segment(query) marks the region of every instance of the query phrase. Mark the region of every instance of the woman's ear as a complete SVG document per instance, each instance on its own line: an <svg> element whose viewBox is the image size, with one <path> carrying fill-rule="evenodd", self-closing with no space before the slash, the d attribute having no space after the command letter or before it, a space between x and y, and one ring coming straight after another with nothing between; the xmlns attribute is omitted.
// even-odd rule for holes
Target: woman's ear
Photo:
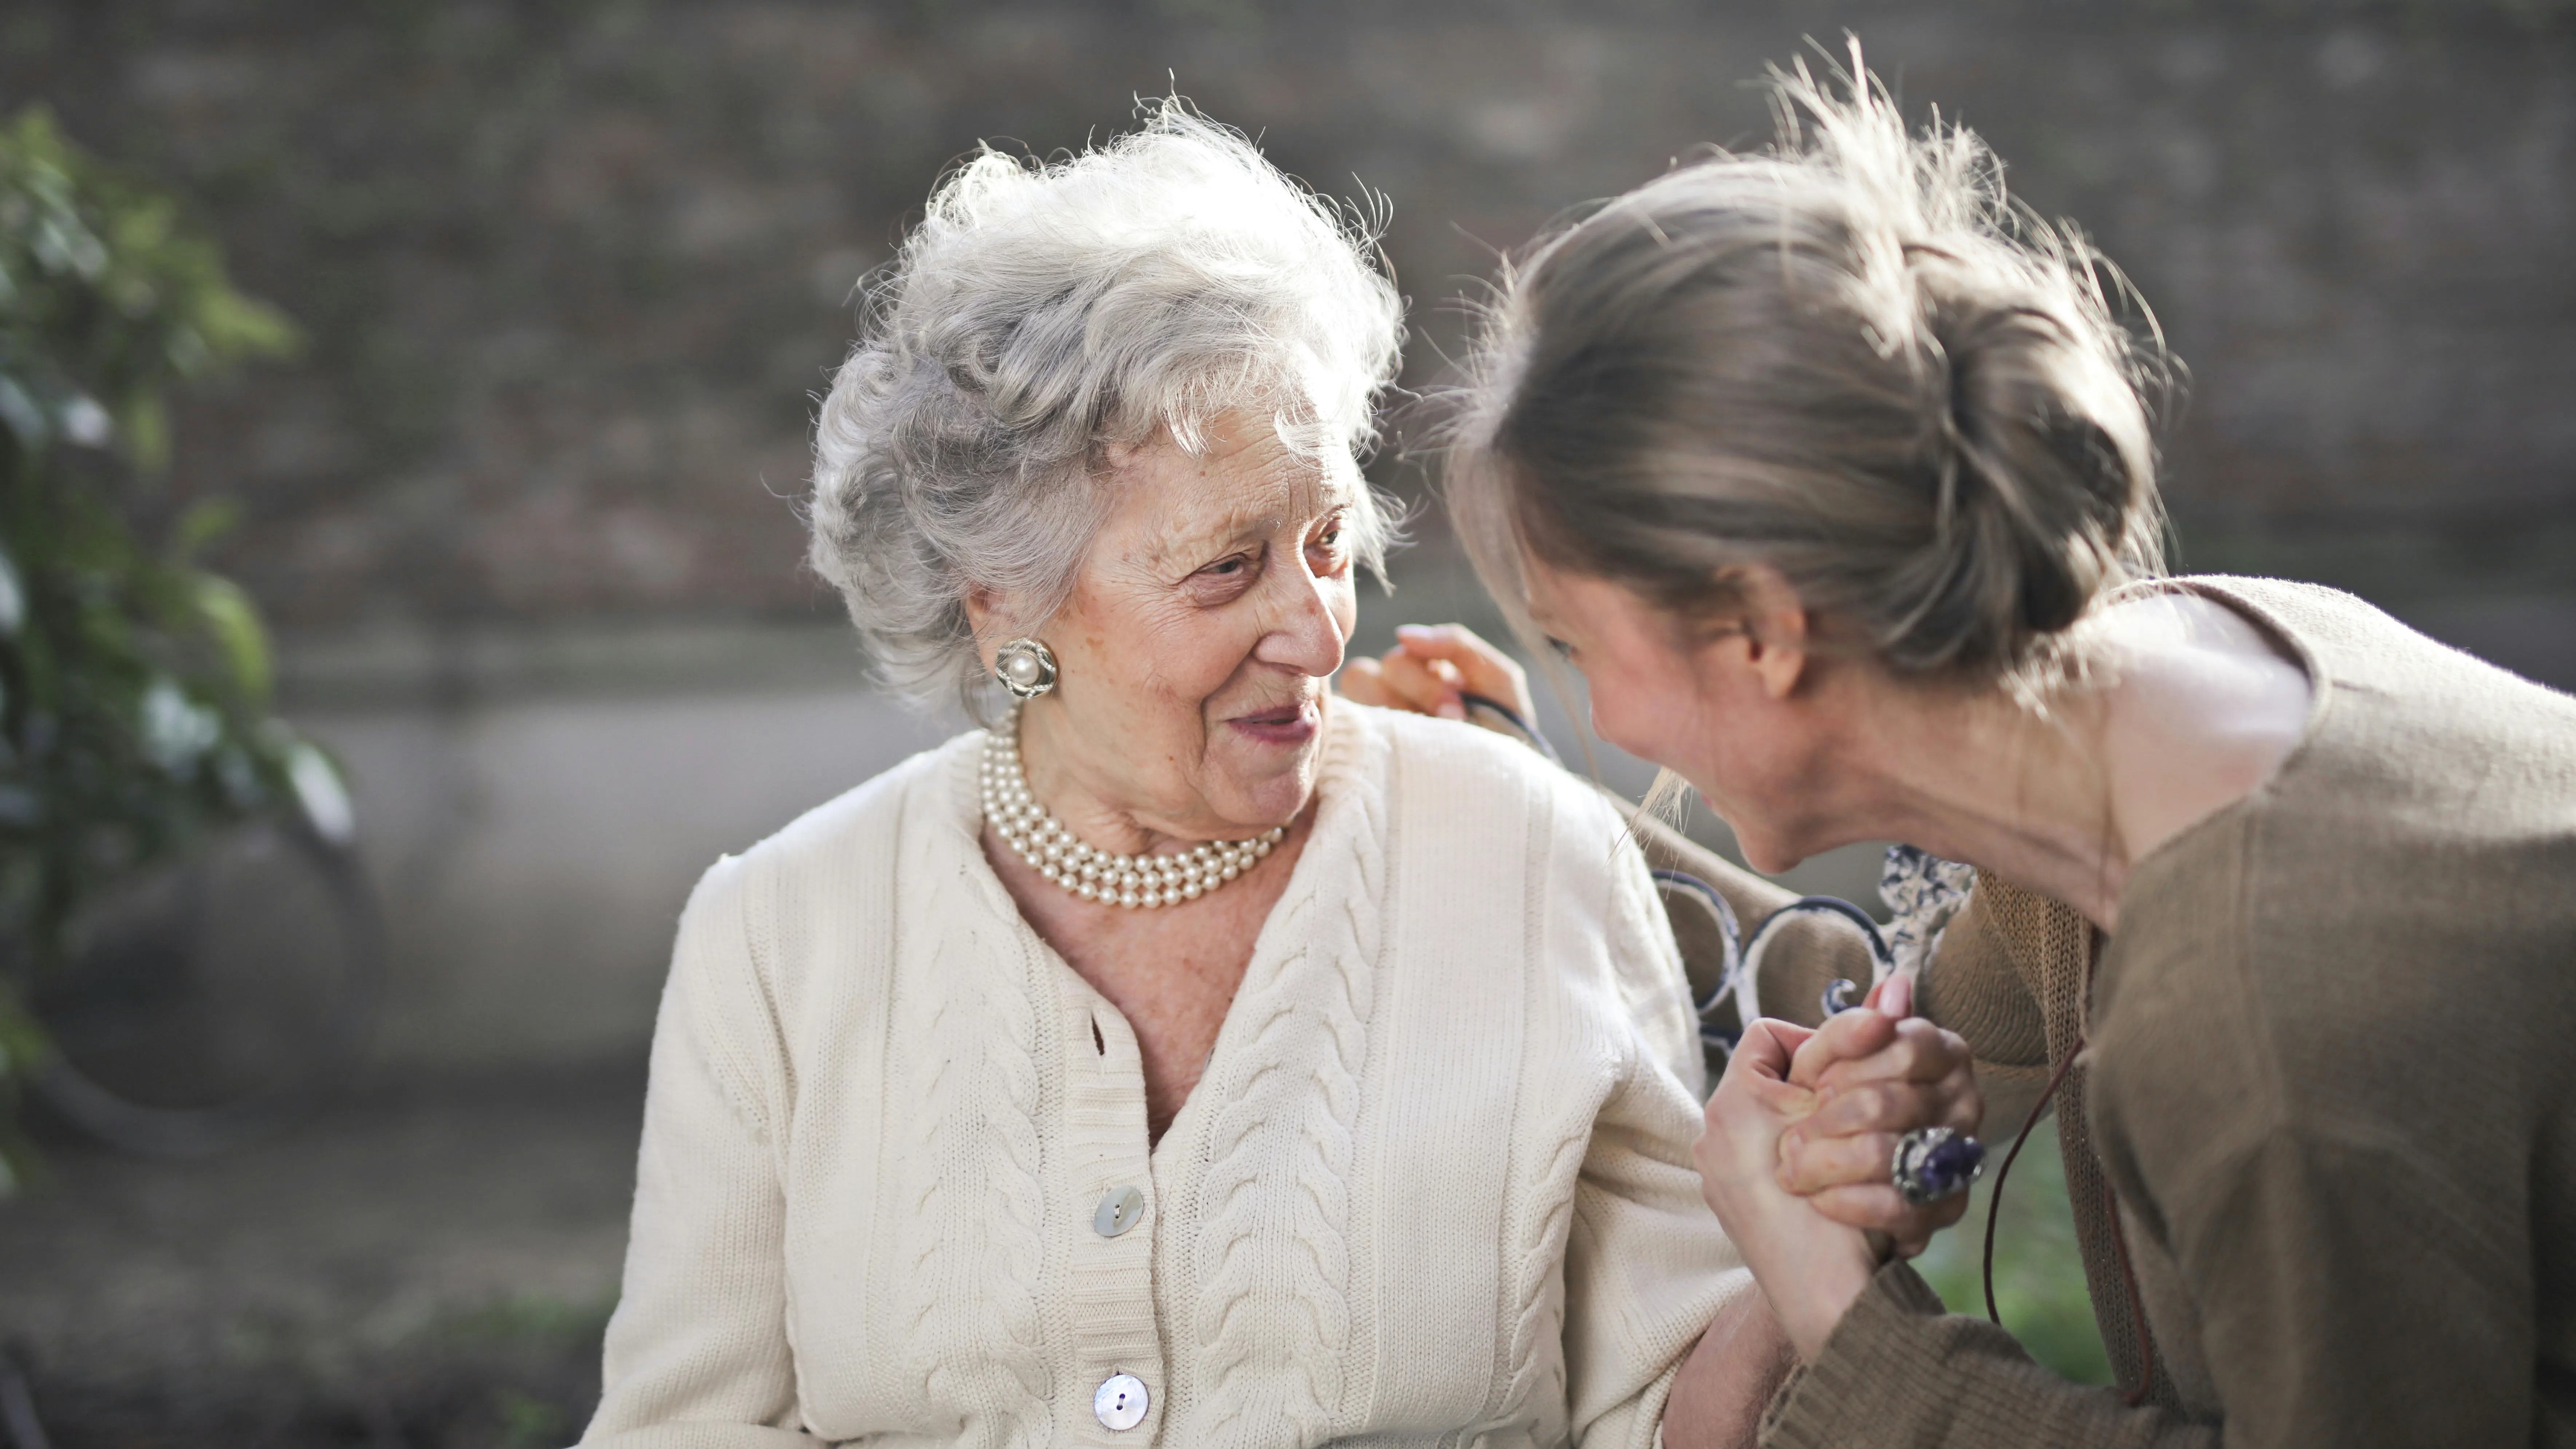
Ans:
<svg viewBox="0 0 2576 1449"><path fill-rule="evenodd" d="M993 590L980 585L969 588L962 599L979 657L988 668L994 663L992 654L986 642L993 637L999 612L999 599Z"/></svg>
<svg viewBox="0 0 2576 1449"><path fill-rule="evenodd" d="M1808 659L1809 615L1793 586L1777 569L1759 564L1744 567L1735 579L1745 608L1743 619L1747 656L1772 699L1786 699L1797 687Z"/></svg>

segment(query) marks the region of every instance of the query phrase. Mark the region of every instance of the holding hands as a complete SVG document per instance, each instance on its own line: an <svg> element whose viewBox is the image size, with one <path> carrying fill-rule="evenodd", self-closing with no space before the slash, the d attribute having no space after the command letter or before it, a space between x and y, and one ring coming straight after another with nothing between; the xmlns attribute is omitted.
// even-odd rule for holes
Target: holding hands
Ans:
<svg viewBox="0 0 2576 1449"><path fill-rule="evenodd" d="M1752 1267L1779 1321L1801 1356L1811 1358L1887 1256L1912 1257L1966 1211L1964 1191L1923 1203L1909 1202L1891 1178L1900 1138L1921 1128L1973 1133L1983 1112L1963 1039L1912 1013L1912 981L1894 976L1874 988L1863 1008L1837 1013L1817 1029L1766 1019L1748 1027L1706 1108L1706 1129L1694 1150L1706 1199ZM1381 658L1354 657L1341 676L1341 693L1360 702L1463 720L1466 694L1484 695L1530 719L1531 701L1523 668L1462 624L1399 627L1399 645Z"/></svg>
<svg viewBox="0 0 2576 1449"><path fill-rule="evenodd" d="M1968 1049L1961 1037L1911 1013L1912 979L1894 976L1875 989L1863 1009L1836 1014L1795 1048L1788 1080L1816 1093L1816 1108L1781 1134L1779 1184L1837 1222L1886 1235L1898 1256L1914 1257L1934 1233L1955 1223L1966 1209L1963 1193L1925 1204L1910 1203L1891 1180L1890 1167L1901 1136L1918 1129L1945 1128L1966 1135L1978 1128L1982 1104L1973 1080Z"/></svg>
<svg viewBox="0 0 2576 1449"><path fill-rule="evenodd" d="M1705 1197L1756 1274L1774 1313L1802 1358L1812 1358L1887 1255L1912 1256L1966 1211L1964 1192L1921 1204L1909 1202L1891 1181L1891 1165L1903 1133L1940 1126L1964 1133L1976 1128L1982 1110L1962 1038L1911 1014L1911 981L1897 976L1881 984L1862 1009L1840 1013L1815 1030L1766 1019L1748 1028L1707 1106L1705 1132L1694 1150Z"/></svg>

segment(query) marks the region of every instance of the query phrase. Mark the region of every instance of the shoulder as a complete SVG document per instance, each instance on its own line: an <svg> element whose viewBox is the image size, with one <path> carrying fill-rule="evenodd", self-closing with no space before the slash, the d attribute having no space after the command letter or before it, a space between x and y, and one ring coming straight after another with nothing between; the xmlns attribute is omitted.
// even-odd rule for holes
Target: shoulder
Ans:
<svg viewBox="0 0 2576 1449"><path fill-rule="evenodd" d="M1396 828L1442 845L1468 845L1489 859L1500 829L1514 835L1539 826L1550 852L1578 842L1590 848L1578 852L1603 879L1618 862L1619 846L1634 854L1625 819L1601 791L1520 742L1475 725L1336 701L1336 711L1348 710L1354 739L1355 784L1377 790L1397 812Z"/></svg>
<svg viewBox="0 0 2576 1449"><path fill-rule="evenodd" d="M2255 973L2264 994L2280 994L2284 1011L2308 1012L2311 993L2358 997L2428 1025L2489 1001L2526 1000L2576 938L2576 900L2561 888L2576 870L2576 700L2420 635L2359 599L2313 585L2221 577L2180 581L2235 605L2297 646L2314 680L2307 731L2270 777L2237 808L2211 818L2138 865L2122 917L2184 950Z"/></svg>
<svg viewBox="0 0 2576 1449"><path fill-rule="evenodd" d="M774 976L778 965L771 945L783 935L813 941L813 930L782 934L776 927L784 915L829 916L836 931L844 933L862 919L890 913L898 861L936 851L949 838L973 844L971 753L980 745L981 732L968 732L920 753L807 812L739 854L721 857L702 875L681 918L678 965L685 967L693 955L743 956L756 974Z"/></svg>
<svg viewBox="0 0 2576 1449"><path fill-rule="evenodd" d="M1694 1088L1699 1082L1698 1052L1677 945L1626 816L1608 795L1517 741L1474 725L1353 705L1351 709L1353 784L1379 790L1400 898L1472 904L1488 921L1512 921L1527 964L1564 1002L1582 1003ZM1507 950L1481 967L1490 972Z"/></svg>
<svg viewBox="0 0 2576 1449"><path fill-rule="evenodd" d="M656 1036L687 1043L707 1060L755 1121L781 1109L790 1092L789 1060L833 1047L831 1023L852 1020L846 1013L813 1010L819 1000L875 989L892 965L900 862L938 862L950 836L969 851L975 843L962 801L972 794L971 754L981 737L971 732L923 752L810 811L740 854L720 857L700 878L681 916Z"/></svg>
<svg viewBox="0 0 2576 1449"><path fill-rule="evenodd" d="M2576 720L2576 700L2426 635L2359 597L2325 586L2288 580L2227 576L2190 576L2157 582L2156 587L2223 602L2287 642L2313 676L2381 698L2397 709L2419 700L2435 704L2443 717L2468 724L2489 716L2536 716L2562 732Z"/></svg>
<svg viewBox="0 0 2576 1449"><path fill-rule="evenodd" d="M2122 592L2123 599L2175 595L2221 601L2294 639L2347 637L2388 631L2413 632L2385 612L2347 591L2302 581L2243 575L2178 575L2145 581Z"/></svg>
<svg viewBox="0 0 2576 1449"><path fill-rule="evenodd" d="M1610 912L1649 910L1660 920L1645 862L1626 815L1606 792L1512 738L1469 724L1364 706L1348 706L1352 713L1349 785L1375 793L1384 812L1384 829L1419 880L1441 879L1444 888L1481 892L1542 893L1558 904L1590 903Z"/></svg>
<svg viewBox="0 0 2576 1449"><path fill-rule="evenodd" d="M2576 700L2418 634L2359 599L2315 586L2260 579L2196 578L2171 582L2227 603L2292 645L2310 676L2311 698L2303 734L2265 781L2233 808L2203 820L2142 861L2129 886L2137 901L2171 903L2199 924L2212 901L2234 901L2251 926L2362 949L2368 959L2390 956L2390 943L2435 933L2463 943L2478 929L2534 921L2533 906L2554 896L2576 862Z"/></svg>
<svg viewBox="0 0 2576 1449"><path fill-rule="evenodd" d="M970 782L971 758L983 740L983 731L968 731L915 755L805 813L744 852L743 859L763 870L793 872L832 862L850 850L881 842L889 843L906 830L944 824L963 824L972 804L964 793Z"/></svg>

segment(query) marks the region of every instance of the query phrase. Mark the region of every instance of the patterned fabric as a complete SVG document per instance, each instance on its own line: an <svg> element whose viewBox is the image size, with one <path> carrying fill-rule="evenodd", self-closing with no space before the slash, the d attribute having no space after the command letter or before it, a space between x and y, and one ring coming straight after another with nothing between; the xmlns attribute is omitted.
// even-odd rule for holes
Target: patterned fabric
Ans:
<svg viewBox="0 0 2576 1449"><path fill-rule="evenodd" d="M1975 867L1934 857L1916 847L1902 844L1888 848L1879 885L1880 898L1894 915L1884 934L1897 973L1915 978L1934 955L1944 927L1966 903L1976 883Z"/></svg>

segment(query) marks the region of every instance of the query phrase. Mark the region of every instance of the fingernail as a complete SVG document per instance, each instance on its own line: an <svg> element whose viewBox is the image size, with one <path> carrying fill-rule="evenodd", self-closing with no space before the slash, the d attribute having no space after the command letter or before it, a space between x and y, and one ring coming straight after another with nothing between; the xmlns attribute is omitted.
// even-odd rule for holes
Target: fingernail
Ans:
<svg viewBox="0 0 2576 1449"><path fill-rule="evenodd" d="M1900 1020L1912 1015L1912 979L1904 976L1892 976L1883 983L1884 989L1879 1008L1889 1017Z"/></svg>
<svg viewBox="0 0 2576 1449"><path fill-rule="evenodd" d="M1455 700L1446 700L1439 705L1437 712L1440 718L1456 721L1466 720L1466 712L1462 703Z"/></svg>
<svg viewBox="0 0 2576 1449"><path fill-rule="evenodd" d="M1432 627L1413 624L1402 624L1397 626L1396 633L1401 637L1428 637L1436 632Z"/></svg>

